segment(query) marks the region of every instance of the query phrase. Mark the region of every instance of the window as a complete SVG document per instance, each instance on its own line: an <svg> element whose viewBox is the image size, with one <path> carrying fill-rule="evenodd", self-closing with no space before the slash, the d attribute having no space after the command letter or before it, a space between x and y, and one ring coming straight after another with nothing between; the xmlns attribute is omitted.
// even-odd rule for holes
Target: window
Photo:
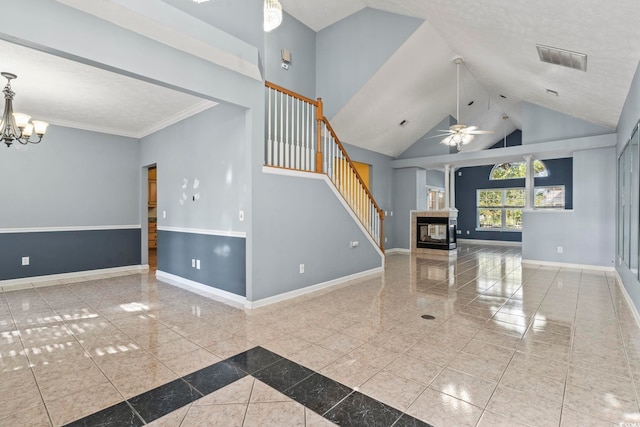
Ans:
<svg viewBox="0 0 640 427"><path fill-rule="evenodd" d="M522 227L522 213L525 206L525 188L488 189L477 190L477 230L505 231L520 231ZM565 192L564 186L548 186L534 188L535 207L543 209L550 208L560 209L564 208Z"/></svg>
<svg viewBox="0 0 640 427"><path fill-rule="evenodd" d="M522 229L522 209L525 204L525 193L524 188L507 188L505 189L485 189L477 191L477 219L478 229L483 230L507 230L516 231Z"/></svg>
<svg viewBox="0 0 640 427"><path fill-rule="evenodd" d="M526 177L526 162L511 162L509 163L503 163L497 164L492 168L489 179L492 180L515 179ZM545 177L549 176L548 170L542 161L538 160L534 160L533 164L534 172L534 177Z"/></svg>
<svg viewBox="0 0 640 427"><path fill-rule="evenodd" d="M439 210L444 209L444 190L439 188L427 187L427 210Z"/></svg>

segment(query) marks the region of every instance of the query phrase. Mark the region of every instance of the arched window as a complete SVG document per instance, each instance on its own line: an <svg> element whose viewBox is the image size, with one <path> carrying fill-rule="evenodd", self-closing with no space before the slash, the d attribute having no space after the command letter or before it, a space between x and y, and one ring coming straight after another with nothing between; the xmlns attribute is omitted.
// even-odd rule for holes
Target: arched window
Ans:
<svg viewBox="0 0 640 427"><path fill-rule="evenodd" d="M526 177L526 164L523 160L519 162L513 162L496 164L492 169L489 178L491 180L516 179ZM534 177L545 177L549 176L548 170L542 161L538 160L534 160L533 164L534 172Z"/></svg>

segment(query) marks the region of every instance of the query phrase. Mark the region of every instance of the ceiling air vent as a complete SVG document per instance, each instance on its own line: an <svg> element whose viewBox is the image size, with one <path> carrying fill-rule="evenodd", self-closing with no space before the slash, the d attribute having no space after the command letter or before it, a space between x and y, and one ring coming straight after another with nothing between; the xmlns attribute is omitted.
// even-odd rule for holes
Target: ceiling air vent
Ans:
<svg viewBox="0 0 640 427"><path fill-rule="evenodd" d="M536 47L541 61L544 62L563 66L587 72L586 71L587 65L587 55L580 53L553 47L537 44Z"/></svg>

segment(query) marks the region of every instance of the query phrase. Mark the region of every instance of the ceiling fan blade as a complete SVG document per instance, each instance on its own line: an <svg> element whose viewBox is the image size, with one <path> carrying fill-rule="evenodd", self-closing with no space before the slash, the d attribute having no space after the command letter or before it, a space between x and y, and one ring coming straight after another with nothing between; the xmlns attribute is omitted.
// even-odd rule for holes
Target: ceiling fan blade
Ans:
<svg viewBox="0 0 640 427"><path fill-rule="evenodd" d="M478 129L478 126L469 126L464 129L465 132L470 133L470 131L474 131L474 130Z"/></svg>
<svg viewBox="0 0 640 427"><path fill-rule="evenodd" d="M441 134L430 136L424 139L438 138L439 137L449 136L452 134L448 133L443 133L445 134Z"/></svg>
<svg viewBox="0 0 640 427"><path fill-rule="evenodd" d="M438 132L445 132L451 133L455 132L449 129L445 130L435 130Z"/></svg>

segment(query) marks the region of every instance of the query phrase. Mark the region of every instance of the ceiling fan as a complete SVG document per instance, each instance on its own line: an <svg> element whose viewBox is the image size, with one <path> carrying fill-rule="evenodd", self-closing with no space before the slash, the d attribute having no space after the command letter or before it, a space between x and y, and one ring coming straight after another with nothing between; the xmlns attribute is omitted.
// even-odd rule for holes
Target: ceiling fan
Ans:
<svg viewBox="0 0 640 427"><path fill-rule="evenodd" d="M453 61L456 65L457 78L456 83L457 94L456 115L457 124L450 126L448 130L439 130L437 131L446 133L434 136L437 137L445 136L440 143L451 146L456 146L457 151L461 151L461 146L467 144L472 141L475 135L486 134L493 134L495 131L487 130L479 130L477 126L468 126L459 122L460 118L460 66L463 62L462 58L458 57Z"/></svg>

